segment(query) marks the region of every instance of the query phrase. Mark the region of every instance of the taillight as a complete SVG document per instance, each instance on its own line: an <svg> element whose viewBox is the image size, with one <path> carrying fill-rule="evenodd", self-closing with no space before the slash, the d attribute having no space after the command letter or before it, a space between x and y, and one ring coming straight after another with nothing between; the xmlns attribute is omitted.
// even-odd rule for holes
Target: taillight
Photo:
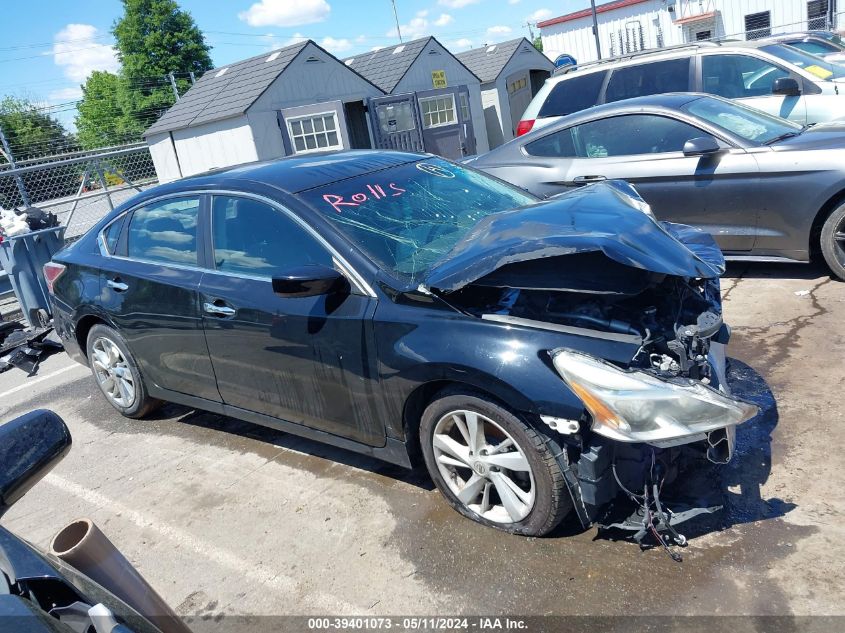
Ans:
<svg viewBox="0 0 845 633"><path fill-rule="evenodd" d="M53 262L48 262L43 268L44 277L50 294L53 294L55 281L67 270L65 265Z"/></svg>
<svg viewBox="0 0 845 633"><path fill-rule="evenodd" d="M516 136L520 136L530 131L535 123L534 118L529 120L521 120L518 124L516 132Z"/></svg>

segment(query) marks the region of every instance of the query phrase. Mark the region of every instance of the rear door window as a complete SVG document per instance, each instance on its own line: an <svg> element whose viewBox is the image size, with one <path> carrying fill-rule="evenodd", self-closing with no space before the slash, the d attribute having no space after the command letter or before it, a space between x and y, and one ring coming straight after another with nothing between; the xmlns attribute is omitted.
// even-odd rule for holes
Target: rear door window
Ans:
<svg viewBox="0 0 845 633"><path fill-rule="evenodd" d="M565 129L543 137L525 145L524 149L530 156L545 157L555 157L564 158L577 156L571 129Z"/></svg>
<svg viewBox="0 0 845 633"><path fill-rule="evenodd" d="M135 210L129 223L127 239L127 255L131 258L186 265L197 265L197 228L200 200L197 196L159 202Z"/></svg>
<svg viewBox="0 0 845 633"><path fill-rule="evenodd" d="M574 77L562 80L554 86L539 111L538 118L554 116L563 116L584 110L597 104L600 91L607 71L602 71Z"/></svg>
<svg viewBox="0 0 845 633"><path fill-rule="evenodd" d="M605 102L612 102L635 97L672 92L685 92L690 90L690 58L682 58L641 64L622 68L614 70L609 80L606 92Z"/></svg>

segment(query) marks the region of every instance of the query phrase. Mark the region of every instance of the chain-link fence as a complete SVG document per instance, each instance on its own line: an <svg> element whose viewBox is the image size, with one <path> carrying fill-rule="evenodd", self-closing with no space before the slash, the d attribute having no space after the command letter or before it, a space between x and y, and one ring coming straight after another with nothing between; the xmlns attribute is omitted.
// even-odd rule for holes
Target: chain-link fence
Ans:
<svg viewBox="0 0 845 633"><path fill-rule="evenodd" d="M148 147L143 143L89 152L81 152L52 157L48 160L38 159L17 163L16 167L0 170L0 206L7 208L34 206L56 214L61 224L67 226L66 237L70 239L81 235L109 211L136 193L157 183L157 178Z"/></svg>

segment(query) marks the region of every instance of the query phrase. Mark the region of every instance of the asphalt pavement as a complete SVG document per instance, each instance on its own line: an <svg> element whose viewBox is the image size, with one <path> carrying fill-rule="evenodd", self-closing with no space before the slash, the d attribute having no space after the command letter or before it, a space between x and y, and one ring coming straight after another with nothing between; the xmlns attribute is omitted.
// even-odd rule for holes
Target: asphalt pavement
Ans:
<svg viewBox="0 0 845 633"><path fill-rule="evenodd" d="M699 490L724 502L725 511L684 527L690 542L678 564L658 548L642 552L635 544L566 523L550 537L539 539L510 536L460 518L440 497L424 472L411 472L341 450L220 416L170 404L148 421L123 419L104 401L88 370L61 353L46 359L32 378L15 369L0 375L0 420L43 406L59 412L72 431L75 446L65 460L2 519L5 526L42 548L68 522L83 516L92 518L178 612L212 630L226 631L233 620L257 621L264 615L327 614L790 615L845 615L845 532L842 519L845 514L845 411L841 405L845 386L845 283L835 281L819 266L731 265L723 285L726 319L733 327L731 375L736 388L761 404L763 415L738 430L738 456L722 470L705 466L686 474Z"/></svg>

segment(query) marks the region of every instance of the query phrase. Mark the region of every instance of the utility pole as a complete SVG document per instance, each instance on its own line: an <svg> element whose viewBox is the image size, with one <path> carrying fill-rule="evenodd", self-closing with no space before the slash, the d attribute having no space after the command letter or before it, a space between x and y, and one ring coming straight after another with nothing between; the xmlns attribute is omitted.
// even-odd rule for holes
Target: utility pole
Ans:
<svg viewBox="0 0 845 633"><path fill-rule="evenodd" d="M593 32L595 39L597 53L597 57L599 60L602 59L600 40L598 29L597 17L597 13L596 9L595 0L591 0L591 4L593 23Z"/></svg>
<svg viewBox="0 0 845 633"><path fill-rule="evenodd" d="M394 15L398 37L400 41L400 44L403 43L399 21L396 6L396 0L391 0L393 8Z"/></svg>
<svg viewBox="0 0 845 633"><path fill-rule="evenodd" d="M0 129L0 142L2 145L2 152L4 156L9 163L12 170L16 169L16 164L11 150L1 126ZM31 206L29 197L22 179L20 175L15 175L15 181L24 206L27 207Z"/></svg>
<svg viewBox="0 0 845 633"><path fill-rule="evenodd" d="M196 82L195 75L193 71L190 71L189 74L192 85L194 85Z"/></svg>
<svg viewBox="0 0 845 633"><path fill-rule="evenodd" d="M170 82L175 98L178 103L180 97L175 79L173 72L169 72L167 76Z"/></svg>

